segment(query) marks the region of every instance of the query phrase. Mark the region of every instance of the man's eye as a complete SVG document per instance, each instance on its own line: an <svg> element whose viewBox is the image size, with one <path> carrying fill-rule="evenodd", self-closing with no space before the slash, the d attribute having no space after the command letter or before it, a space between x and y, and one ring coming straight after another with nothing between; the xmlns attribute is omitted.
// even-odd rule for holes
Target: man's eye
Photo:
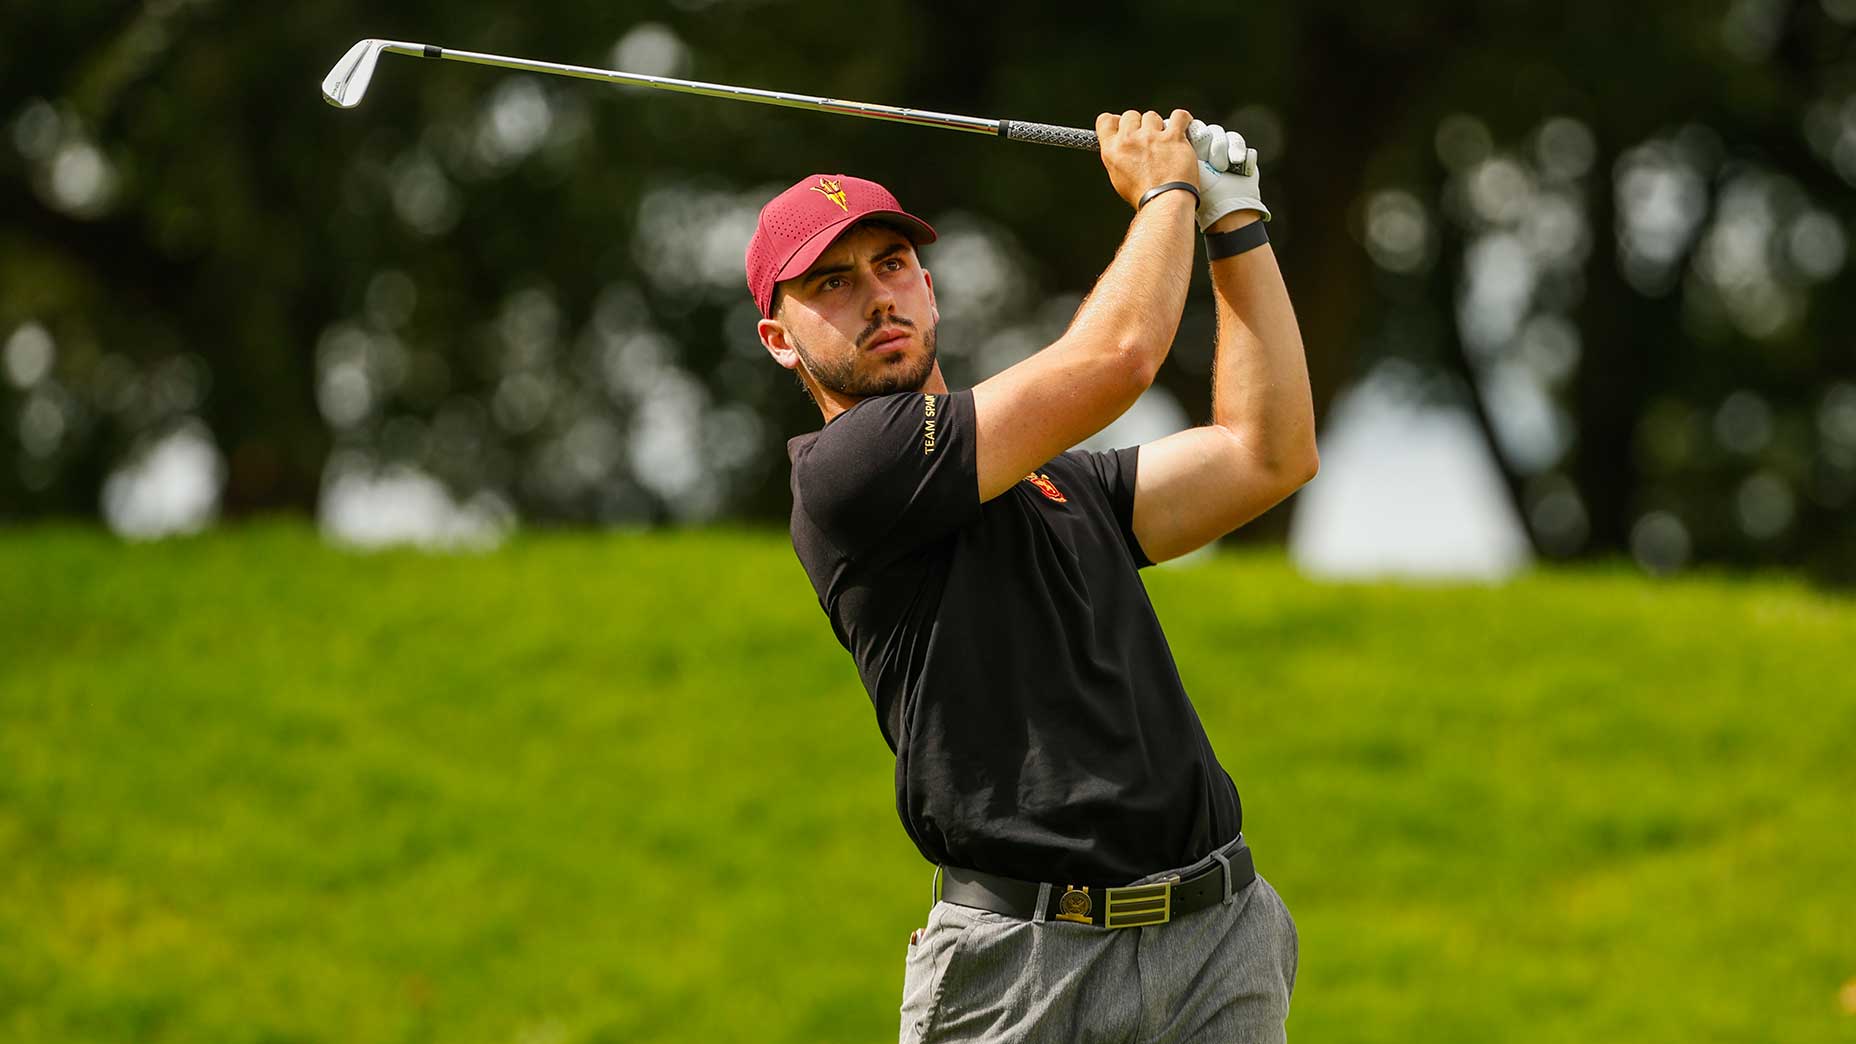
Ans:
<svg viewBox="0 0 1856 1044"><path fill-rule="evenodd" d="M833 276L826 279L821 285L821 289L827 290L834 289L839 286L844 284L844 280L840 277Z"/></svg>

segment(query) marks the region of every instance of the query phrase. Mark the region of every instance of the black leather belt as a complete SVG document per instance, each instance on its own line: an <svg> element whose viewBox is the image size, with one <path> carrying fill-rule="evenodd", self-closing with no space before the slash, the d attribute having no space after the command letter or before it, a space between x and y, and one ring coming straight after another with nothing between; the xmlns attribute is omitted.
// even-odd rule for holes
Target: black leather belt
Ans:
<svg viewBox="0 0 1856 1044"><path fill-rule="evenodd" d="M1222 901L1226 894L1224 864L1216 862L1187 878L1172 878L1149 884L1106 888L1051 885L1044 915L1050 920L1091 924L1109 929L1164 924L1173 917L1203 909ZM941 898L948 902L1035 921L1041 884L945 865ZM1256 876L1251 850L1240 842L1233 851L1227 850L1231 895L1243 890Z"/></svg>

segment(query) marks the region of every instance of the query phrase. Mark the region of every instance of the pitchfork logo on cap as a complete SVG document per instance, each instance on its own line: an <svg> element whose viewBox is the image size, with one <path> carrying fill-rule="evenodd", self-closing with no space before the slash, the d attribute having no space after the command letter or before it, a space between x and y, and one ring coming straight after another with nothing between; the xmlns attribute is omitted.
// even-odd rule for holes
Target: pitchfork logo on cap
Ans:
<svg viewBox="0 0 1856 1044"><path fill-rule="evenodd" d="M844 189L838 180L820 177L818 186L812 186L812 191L818 192L839 206L841 210L848 212L848 206Z"/></svg>

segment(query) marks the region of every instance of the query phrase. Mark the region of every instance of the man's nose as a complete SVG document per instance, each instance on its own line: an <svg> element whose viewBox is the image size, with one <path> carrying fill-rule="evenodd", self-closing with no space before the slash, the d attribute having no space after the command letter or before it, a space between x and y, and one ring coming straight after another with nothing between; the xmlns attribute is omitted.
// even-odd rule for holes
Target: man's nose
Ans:
<svg viewBox="0 0 1856 1044"><path fill-rule="evenodd" d="M895 297L893 290L885 280L873 279L869 282L872 287L868 304L868 315L873 318L894 311Z"/></svg>

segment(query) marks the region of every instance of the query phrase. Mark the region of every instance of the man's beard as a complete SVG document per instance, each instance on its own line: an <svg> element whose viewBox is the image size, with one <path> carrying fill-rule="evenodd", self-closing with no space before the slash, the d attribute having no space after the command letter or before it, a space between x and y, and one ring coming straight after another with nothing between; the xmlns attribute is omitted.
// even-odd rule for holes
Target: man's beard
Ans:
<svg viewBox="0 0 1856 1044"><path fill-rule="evenodd" d="M924 351L919 359L912 363L888 365L876 375L858 375L857 362L865 352L860 348L835 363L822 364L794 337L793 344L808 373L823 387L839 395L861 398L898 392L919 390L933 371L936 362L937 328L931 325L921 332ZM914 327L913 323L897 321L893 325ZM867 336L858 338L862 342L874 333L867 331Z"/></svg>

